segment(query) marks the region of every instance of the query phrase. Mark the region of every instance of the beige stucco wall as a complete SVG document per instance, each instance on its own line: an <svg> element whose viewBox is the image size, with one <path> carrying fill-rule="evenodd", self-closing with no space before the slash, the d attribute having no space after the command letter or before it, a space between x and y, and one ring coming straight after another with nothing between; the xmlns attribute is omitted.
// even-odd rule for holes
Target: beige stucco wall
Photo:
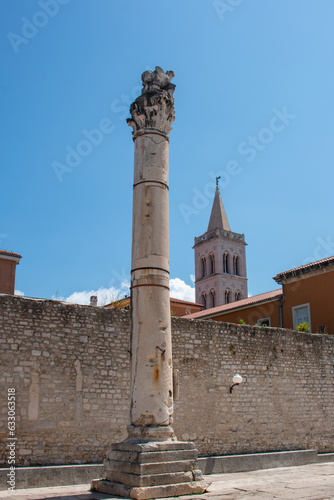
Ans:
<svg viewBox="0 0 334 500"><path fill-rule="evenodd" d="M201 455L212 455L312 448L333 453L334 379L333 375L334 337L330 335L309 335L286 330L260 328L207 321L172 318L174 368L179 368L180 396L175 403L174 428L178 438L194 440ZM17 424L17 464L61 464L102 462L110 443L126 437L126 426L129 422L128 400L129 394L129 311L65 304L54 301L39 301L0 294L1 369L0 378L3 393L14 387L16 391ZM0 439L8 438L6 397L1 397ZM246 381L229 393L233 375L239 371ZM6 466L6 452L1 463Z"/></svg>

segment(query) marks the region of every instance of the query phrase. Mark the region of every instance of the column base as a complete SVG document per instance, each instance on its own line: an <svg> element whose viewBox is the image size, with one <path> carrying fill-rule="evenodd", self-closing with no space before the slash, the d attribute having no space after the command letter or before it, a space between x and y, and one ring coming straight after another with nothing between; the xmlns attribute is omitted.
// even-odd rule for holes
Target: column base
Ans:
<svg viewBox="0 0 334 500"><path fill-rule="evenodd" d="M177 440L173 430L171 426L140 426L128 425L127 427L128 437L125 442L144 443L160 442L169 441L175 441Z"/></svg>
<svg viewBox="0 0 334 500"><path fill-rule="evenodd" d="M134 442L131 440L127 440L120 443L113 444L107 458L104 463L104 479L93 480L91 484L91 490L133 499L143 500L200 493L205 492L210 483L202 480L202 474L197 465L197 451L193 442L167 441Z"/></svg>
<svg viewBox="0 0 334 500"><path fill-rule="evenodd" d="M182 483L172 485L168 485L148 487L131 487L118 483L102 480L94 480L92 484L92 490L110 495L116 495L124 498L142 500L173 497L185 495L200 494L206 491L208 484L204 482Z"/></svg>

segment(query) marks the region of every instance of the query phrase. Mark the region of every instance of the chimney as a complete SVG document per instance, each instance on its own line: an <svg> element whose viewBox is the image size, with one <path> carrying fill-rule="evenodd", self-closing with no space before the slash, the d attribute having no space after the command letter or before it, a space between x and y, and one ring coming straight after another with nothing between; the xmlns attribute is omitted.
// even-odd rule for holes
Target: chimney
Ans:
<svg viewBox="0 0 334 500"><path fill-rule="evenodd" d="M90 297L90 304L91 306L95 306L96 308L98 301L98 297L94 295Z"/></svg>

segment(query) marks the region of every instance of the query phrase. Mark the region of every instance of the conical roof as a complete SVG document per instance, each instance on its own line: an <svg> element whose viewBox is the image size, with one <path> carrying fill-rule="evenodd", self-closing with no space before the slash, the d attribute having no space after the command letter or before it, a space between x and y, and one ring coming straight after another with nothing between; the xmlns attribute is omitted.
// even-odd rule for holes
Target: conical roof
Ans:
<svg viewBox="0 0 334 500"><path fill-rule="evenodd" d="M210 219L207 231L208 232L212 231L216 229L222 229L227 231L231 231L222 200L220 194L218 186L217 185L210 218Z"/></svg>

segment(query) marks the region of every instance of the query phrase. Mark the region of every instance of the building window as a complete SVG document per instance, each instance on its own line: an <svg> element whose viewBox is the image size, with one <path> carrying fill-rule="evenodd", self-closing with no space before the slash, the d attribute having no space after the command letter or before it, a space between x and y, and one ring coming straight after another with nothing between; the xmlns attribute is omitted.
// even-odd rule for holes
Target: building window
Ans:
<svg viewBox="0 0 334 500"><path fill-rule="evenodd" d="M241 300L241 293L242 292L238 291L236 292L235 293L235 301L237 301Z"/></svg>
<svg viewBox="0 0 334 500"><path fill-rule="evenodd" d="M210 254L209 256L210 270L210 274L214 274L215 272L215 258L213 254Z"/></svg>
<svg viewBox="0 0 334 500"><path fill-rule="evenodd" d="M296 306L292 308L293 320L293 328L296 329L298 325L302 323L307 322L309 326L309 331L311 331L310 310L309 303L298 306Z"/></svg>
<svg viewBox="0 0 334 500"><path fill-rule="evenodd" d="M225 273L229 273L229 255L226 251L223 255L223 272Z"/></svg>
<svg viewBox="0 0 334 500"><path fill-rule="evenodd" d="M226 289L228 290L225 290L225 304L231 303L230 302L231 293L230 290Z"/></svg>
<svg viewBox="0 0 334 500"><path fill-rule="evenodd" d="M204 309L208 308L207 307L207 297L205 293L203 293L201 297L202 299L202 304Z"/></svg>
<svg viewBox="0 0 334 500"><path fill-rule="evenodd" d="M266 318L264 318L257 320L257 325L260 326L266 327L270 327L270 318L268 317Z"/></svg>
<svg viewBox="0 0 334 500"><path fill-rule="evenodd" d="M210 293L211 297L211 307L215 307L215 291L213 290L212 289Z"/></svg>
<svg viewBox="0 0 334 500"><path fill-rule="evenodd" d="M202 270L202 277L205 277L206 275L206 258L204 257L201 258Z"/></svg>
<svg viewBox="0 0 334 500"><path fill-rule="evenodd" d="M236 275L240 275L240 259L238 255L234 255L236 256L233 256L233 274Z"/></svg>

